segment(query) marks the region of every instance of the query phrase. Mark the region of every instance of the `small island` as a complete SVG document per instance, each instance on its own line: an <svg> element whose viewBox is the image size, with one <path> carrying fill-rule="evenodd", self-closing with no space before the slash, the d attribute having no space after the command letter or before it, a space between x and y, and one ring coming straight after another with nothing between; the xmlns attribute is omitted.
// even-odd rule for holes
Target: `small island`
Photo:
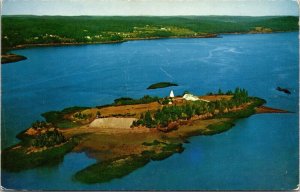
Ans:
<svg viewBox="0 0 300 192"><path fill-rule="evenodd" d="M27 129L17 135L21 142L2 151L2 168L8 171L16 172L50 164L59 164L63 159L64 155L70 152L85 152L88 156L97 160L97 162L75 173L74 179L83 183L100 183L107 182L113 179L122 177L152 161L162 160L169 157L175 153L180 153L184 151L183 143L187 143L189 137L199 135L212 135L221 133L228 130L234 126L236 120L248 117L257 113L283 113L287 111L262 106L267 102L260 98L249 96L245 89L236 88L235 90L224 93L220 90L216 93L211 93L201 96L197 96L187 93L176 97L172 94L168 97L163 98L147 96L139 99L134 99L125 97L117 99L110 105L91 107L75 107L67 108L61 111L52 111L42 114L46 121L36 121Z"/></svg>
<svg viewBox="0 0 300 192"><path fill-rule="evenodd" d="M24 56L15 54L7 53L6 54L2 54L1 57L1 64L5 64L9 63L16 62L28 59Z"/></svg>
<svg viewBox="0 0 300 192"><path fill-rule="evenodd" d="M283 92L289 95L292 93L286 88L277 87L276 90L282 92Z"/></svg>
<svg viewBox="0 0 300 192"><path fill-rule="evenodd" d="M153 89L164 88L174 86L178 86L178 84L169 82L158 82L160 83L156 83L151 85L146 89Z"/></svg>

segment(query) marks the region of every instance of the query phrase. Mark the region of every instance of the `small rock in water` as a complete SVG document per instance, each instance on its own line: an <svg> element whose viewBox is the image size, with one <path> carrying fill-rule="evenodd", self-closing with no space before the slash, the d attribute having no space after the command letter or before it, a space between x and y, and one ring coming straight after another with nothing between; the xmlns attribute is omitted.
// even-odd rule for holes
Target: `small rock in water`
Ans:
<svg viewBox="0 0 300 192"><path fill-rule="evenodd" d="M291 94L291 93L288 89L279 87L277 87L276 90L283 92L287 94Z"/></svg>

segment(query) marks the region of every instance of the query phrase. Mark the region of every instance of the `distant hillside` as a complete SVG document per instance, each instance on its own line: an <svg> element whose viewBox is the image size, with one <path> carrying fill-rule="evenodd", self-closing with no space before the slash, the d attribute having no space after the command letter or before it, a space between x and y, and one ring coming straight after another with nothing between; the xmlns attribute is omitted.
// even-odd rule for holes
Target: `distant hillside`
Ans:
<svg viewBox="0 0 300 192"><path fill-rule="evenodd" d="M281 31L298 31L298 17L292 16L287 16L277 17L273 16L263 17L217 16L183 16L161 17L144 17L130 16L126 17L108 16L40 16L2 16L2 48L5 50L13 48L19 45L35 44L72 43L89 43L119 41L140 38L178 37L201 37L209 34L230 33L263 33Z"/></svg>

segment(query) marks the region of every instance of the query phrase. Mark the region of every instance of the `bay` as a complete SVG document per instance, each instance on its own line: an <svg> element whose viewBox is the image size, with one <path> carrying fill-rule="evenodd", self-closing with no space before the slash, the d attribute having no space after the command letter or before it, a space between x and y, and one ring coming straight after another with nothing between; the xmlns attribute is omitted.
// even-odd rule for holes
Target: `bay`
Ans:
<svg viewBox="0 0 300 192"><path fill-rule="evenodd" d="M117 179L108 183L91 185L83 185L72 180L71 176L76 170L66 166L70 162L82 169L94 162L82 153L76 154L71 153L65 156L64 162L55 167L39 168L18 173L2 172L2 185L7 188L20 189L139 189L182 189L186 190L203 189L250 189L259 189L286 190L296 188L299 180L298 147L299 134L298 111L299 75L298 32L285 33L232 35L224 35L220 38L202 39L168 39L133 41L117 44L33 48L13 51L15 53L27 56L27 60L2 66L2 105L1 138L2 148L18 142L14 135L30 126L33 121L41 118L40 113L52 110L58 110L72 106L93 106L111 103L116 98L126 96L136 98L146 95L167 96L172 88L176 96L187 90L198 95L215 92L220 88L226 90L241 87L247 89L250 94L267 100L267 105L295 112L290 114L273 114L255 115L249 118L239 120L234 128L220 135L194 137L190 139L191 143L185 145L186 150L181 154L176 154L163 161L153 162L121 179ZM163 81L176 82L180 86L170 88L151 90L146 89L149 85ZM288 89L293 93L289 96L276 90L277 85ZM70 161L75 156L77 161Z"/></svg>

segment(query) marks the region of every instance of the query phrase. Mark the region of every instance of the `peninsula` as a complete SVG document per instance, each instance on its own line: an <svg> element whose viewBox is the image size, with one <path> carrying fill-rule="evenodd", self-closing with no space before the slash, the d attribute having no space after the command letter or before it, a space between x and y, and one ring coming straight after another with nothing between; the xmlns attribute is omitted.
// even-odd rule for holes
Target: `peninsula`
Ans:
<svg viewBox="0 0 300 192"><path fill-rule="evenodd" d="M16 62L28 59L24 56L19 55L8 53L6 54L1 55L1 64L11 63L12 62Z"/></svg>
<svg viewBox="0 0 300 192"><path fill-rule="evenodd" d="M267 102L260 98L248 96L248 91L236 87L235 91L228 91L224 94L221 90L216 94L211 93L201 96L196 96L189 93L176 97L172 96L163 98L146 96L140 99L124 98L116 99L114 103L109 105L93 107L75 107L67 108L61 111L53 111L42 114L47 120L34 122L31 127L16 135L21 142L2 151L2 168L9 171L19 171L49 164L61 163L65 154L71 151L76 152L85 152L88 156L97 160L98 162L81 170L74 175L75 180L85 183L98 183L107 182L115 178L122 177L152 161L162 160L176 153L180 153L184 150L183 145L189 137L199 135L211 135L223 132L233 127L236 120L250 116L257 113L280 113L288 111L274 109L262 106Z"/></svg>

